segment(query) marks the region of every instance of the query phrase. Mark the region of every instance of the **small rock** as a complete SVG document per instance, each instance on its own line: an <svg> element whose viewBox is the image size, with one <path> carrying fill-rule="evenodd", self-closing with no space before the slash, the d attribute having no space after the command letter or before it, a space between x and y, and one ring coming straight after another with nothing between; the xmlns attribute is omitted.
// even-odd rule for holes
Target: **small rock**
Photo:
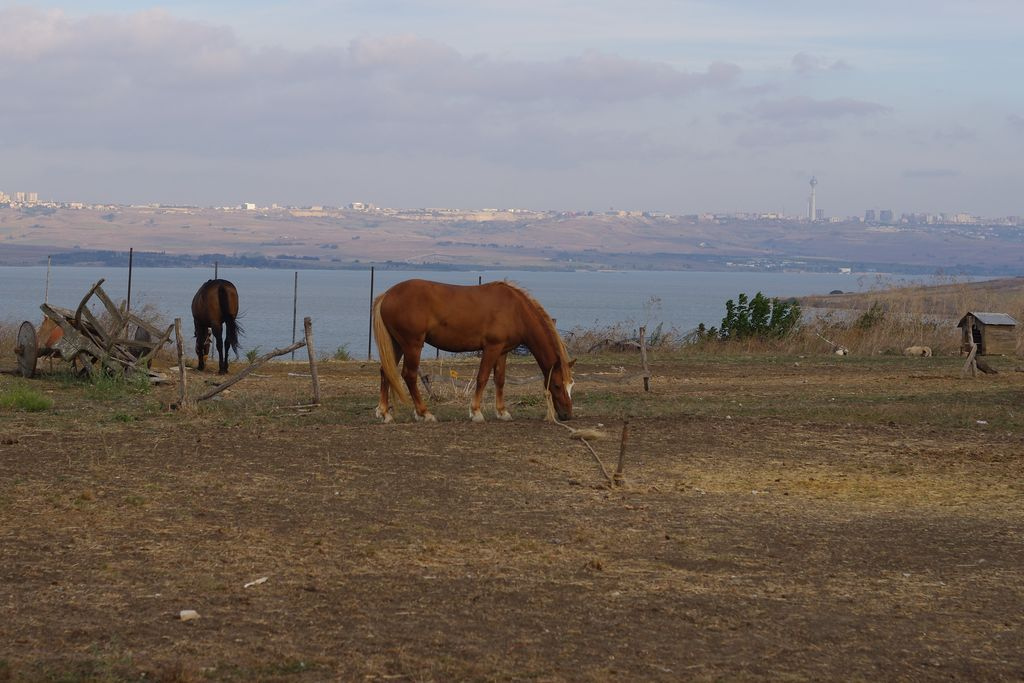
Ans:
<svg viewBox="0 0 1024 683"><path fill-rule="evenodd" d="M182 621L188 621L195 620L201 618L198 612L194 610L181 610L179 613L179 619Z"/></svg>

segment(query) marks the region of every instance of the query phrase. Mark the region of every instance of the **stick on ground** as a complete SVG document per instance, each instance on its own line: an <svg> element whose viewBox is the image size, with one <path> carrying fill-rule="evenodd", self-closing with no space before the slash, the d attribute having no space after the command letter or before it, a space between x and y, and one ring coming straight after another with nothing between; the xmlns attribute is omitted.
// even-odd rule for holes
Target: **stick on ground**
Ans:
<svg viewBox="0 0 1024 683"><path fill-rule="evenodd" d="M206 400L210 398L238 382L266 362L275 357L287 354L306 345L306 341L299 341L283 349L276 349L258 358L236 375L228 380L218 385L197 398L196 402Z"/></svg>

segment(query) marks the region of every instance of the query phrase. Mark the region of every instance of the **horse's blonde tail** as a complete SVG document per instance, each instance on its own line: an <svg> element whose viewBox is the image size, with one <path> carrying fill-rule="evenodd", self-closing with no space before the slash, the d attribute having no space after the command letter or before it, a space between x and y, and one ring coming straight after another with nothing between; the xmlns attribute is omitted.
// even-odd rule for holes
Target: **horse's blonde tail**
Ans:
<svg viewBox="0 0 1024 683"><path fill-rule="evenodd" d="M394 352L394 344L390 333L384 323L380 310L384 294L374 299L372 320L374 335L383 374L391 388L402 402L407 403L412 402L402 385L402 380L398 372L397 363Z"/></svg>

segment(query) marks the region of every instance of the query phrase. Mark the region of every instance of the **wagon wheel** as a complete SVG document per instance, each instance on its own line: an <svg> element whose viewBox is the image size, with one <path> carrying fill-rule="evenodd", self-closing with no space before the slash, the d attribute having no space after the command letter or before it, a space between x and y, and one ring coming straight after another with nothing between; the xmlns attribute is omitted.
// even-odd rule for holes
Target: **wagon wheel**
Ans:
<svg viewBox="0 0 1024 683"><path fill-rule="evenodd" d="M30 321L24 321L19 328L17 338L17 344L14 350L18 360L18 367L20 374L24 377L29 378L34 375L38 353L37 337L35 328Z"/></svg>

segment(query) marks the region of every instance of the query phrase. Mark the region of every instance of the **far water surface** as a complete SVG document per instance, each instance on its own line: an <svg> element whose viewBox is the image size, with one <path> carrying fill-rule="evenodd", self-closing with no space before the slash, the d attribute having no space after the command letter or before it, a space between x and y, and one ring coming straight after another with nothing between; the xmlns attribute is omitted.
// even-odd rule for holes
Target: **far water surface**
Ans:
<svg viewBox="0 0 1024 683"><path fill-rule="evenodd" d="M874 274L656 271L589 271L563 272L495 270L479 271L420 271L376 269L374 285L376 295L399 281L416 277L463 285L508 279L527 289L548 311L563 332L576 328L657 326L687 332L701 323L718 327L724 312L724 302L742 292L782 298L827 293L833 290L862 291L888 284L927 280ZM344 347L353 358L367 358L369 336L370 274L369 270L306 270L298 272L297 339L302 337L302 317L311 316L318 355L329 355ZM0 267L0 320L10 323L28 320L37 326L43 317L39 307L45 296L52 305L73 309L95 281L105 277L104 290L118 303L127 296L128 268L100 267L52 267L46 293L46 266L40 267ZM258 348L262 353L292 343L295 271L221 268L218 276L233 281L239 291L244 350ZM191 300L198 287L213 275L213 269L181 268L134 268L132 275L132 310L146 307L159 312L167 325L180 316L185 336L192 337Z"/></svg>

